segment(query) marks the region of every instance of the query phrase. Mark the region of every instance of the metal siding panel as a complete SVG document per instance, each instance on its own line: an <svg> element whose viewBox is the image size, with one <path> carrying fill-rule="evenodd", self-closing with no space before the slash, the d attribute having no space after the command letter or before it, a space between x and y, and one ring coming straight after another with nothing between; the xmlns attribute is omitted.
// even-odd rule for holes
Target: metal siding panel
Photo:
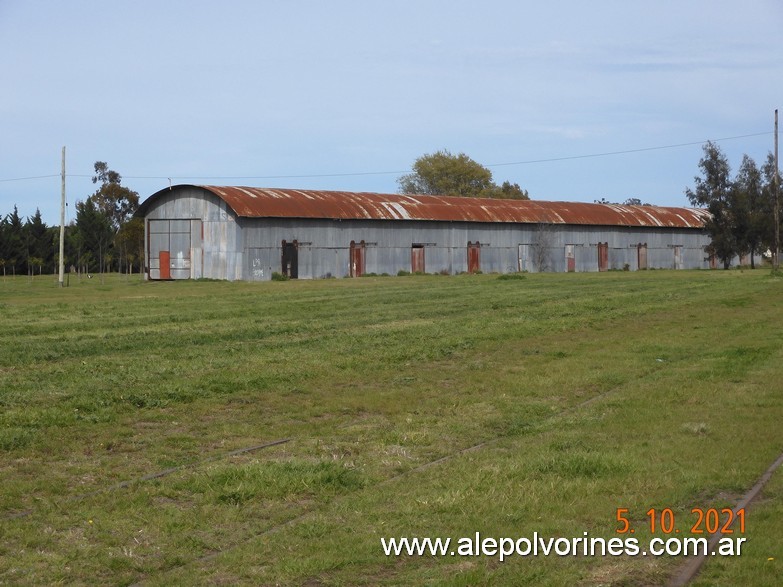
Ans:
<svg viewBox="0 0 783 587"><path fill-rule="evenodd" d="M267 248L248 248L245 252L245 256L248 271L245 279L256 281L270 280L273 269L273 256L277 256L275 249Z"/></svg>
<svg viewBox="0 0 783 587"><path fill-rule="evenodd" d="M191 278L198 279L202 277L203 250L202 233L202 221L199 219L193 219L190 223L191 247Z"/></svg>
<svg viewBox="0 0 783 587"><path fill-rule="evenodd" d="M186 268L172 268L170 274L172 279L179 280L190 279L190 267Z"/></svg>
<svg viewBox="0 0 783 587"><path fill-rule="evenodd" d="M153 256L157 258L157 253L162 250L169 250L169 234L167 233L165 234L150 234L150 251Z"/></svg>
<svg viewBox="0 0 783 587"><path fill-rule="evenodd" d="M314 256L312 247L308 246L299 246L299 279L312 279L315 277L314 272Z"/></svg>
<svg viewBox="0 0 783 587"><path fill-rule="evenodd" d="M170 222L167 220L162 220L150 219L149 222L149 231L151 235L156 234L168 234L170 231Z"/></svg>
<svg viewBox="0 0 783 587"><path fill-rule="evenodd" d="M190 234L189 232L185 233L172 233L170 236L170 245L169 249L171 254L172 260L178 263L177 268L185 268L186 264L189 268L190 255L191 251Z"/></svg>
<svg viewBox="0 0 783 587"><path fill-rule="evenodd" d="M570 264L573 266L573 272L591 272L598 271L598 267L597 246L590 247L580 244L576 245L573 244L565 246L563 255L566 272L569 266L569 249L570 247L573 259Z"/></svg>
<svg viewBox="0 0 783 587"><path fill-rule="evenodd" d="M437 247L427 247L425 254L425 260L426 266L431 273L438 273L445 272L451 274L455 273L452 266L452 247L435 246Z"/></svg>
<svg viewBox="0 0 783 587"><path fill-rule="evenodd" d="M189 218L188 220L170 220L170 233L190 233L191 229Z"/></svg>

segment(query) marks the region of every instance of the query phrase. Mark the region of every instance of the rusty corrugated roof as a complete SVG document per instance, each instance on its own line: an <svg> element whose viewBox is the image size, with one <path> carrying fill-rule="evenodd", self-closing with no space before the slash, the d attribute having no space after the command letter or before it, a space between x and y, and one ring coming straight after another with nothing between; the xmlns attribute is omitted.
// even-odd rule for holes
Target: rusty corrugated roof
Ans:
<svg viewBox="0 0 783 587"><path fill-rule="evenodd" d="M510 200L419 195L384 194L378 193L215 186L195 186L206 190L223 200L240 217L267 217L332 219L415 220L520 223L540 223L588 225L702 228L709 215L702 209L647 206L636 206L528 200ZM138 210L141 214L160 195L171 192L167 188L149 197ZM172 190L192 186L173 186Z"/></svg>

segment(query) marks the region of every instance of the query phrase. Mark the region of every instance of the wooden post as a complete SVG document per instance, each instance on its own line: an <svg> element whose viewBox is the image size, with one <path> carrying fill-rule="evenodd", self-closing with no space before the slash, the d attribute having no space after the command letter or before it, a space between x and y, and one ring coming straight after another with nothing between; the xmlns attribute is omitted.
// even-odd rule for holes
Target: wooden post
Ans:
<svg viewBox="0 0 783 587"><path fill-rule="evenodd" d="M774 191L775 203L774 212L775 234L774 270L779 270L780 264L780 226L779 203L779 174L778 151L778 109L775 110L774 133L774 163L775 167L774 174Z"/></svg>
<svg viewBox="0 0 783 587"><path fill-rule="evenodd" d="M58 280L60 288L64 286L64 245L65 223L66 193L66 147L63 145L62 150L61 186L61 213L60 218L61 222L60 229L59 252L59 278Z"/></svg>

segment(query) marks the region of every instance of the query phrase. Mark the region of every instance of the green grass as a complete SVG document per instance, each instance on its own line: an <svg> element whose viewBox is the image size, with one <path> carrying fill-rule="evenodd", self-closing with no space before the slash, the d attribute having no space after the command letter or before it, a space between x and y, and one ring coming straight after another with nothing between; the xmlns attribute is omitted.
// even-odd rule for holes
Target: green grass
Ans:
<svg viewBox="0 0 783 587"><path fill-rule="evenodd" d="M676 557L490 557L384 557L381 537L533 537L615 537L617 508L626 508L640 542L650 538L645 511L670 507L685 534L693 521L690 509L733 506L783 450L783 385L779 378L783 349L783 281L764 271L726 272L641 272L635 273L430 276L261 283L192 282L146 283L125 276L78 282L60 290L51 276L0 280L0 584L25 584L470 585L663 585L686 562ZM777 585L783 557L777 532L783 507L781 471L747 514L746 545L740 558L711 557L696 583L702 585ZM235 454L231 451L283 439L289 442Z"/></svg>

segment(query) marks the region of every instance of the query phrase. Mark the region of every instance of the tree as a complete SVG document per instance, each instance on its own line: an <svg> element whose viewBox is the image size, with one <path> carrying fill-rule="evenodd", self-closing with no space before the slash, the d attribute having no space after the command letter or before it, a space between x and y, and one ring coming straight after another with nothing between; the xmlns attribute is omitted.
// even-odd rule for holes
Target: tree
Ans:
<svg viewBox="0 0 783 587"><path fill-rule="evenodd" d="M402 194L448 195L452 196L529 199L529 195L516 184L505 182L501 187L495 184L490 170L476 162L463 153L454 156L447 149L419 157L412 166L413 172L400 177L398 183Z"/></svg>
<svg viewBox="0 0 783 587"><path fill-rule="evenodd" d="M28 270L30 275L34 275L34 269L37 267L39 271L39 275L43 274L42 273L42 269L44 264L44 259L39 257L29 256L27 262L28 262L29 270Z"/></svg>
<svg viewBox="0 0 783 587"><path fill-rule="evenodd" d="M54 251L49 230L43 220L39 209L36 209L36 214L32 217L28 217L27 221L24 227L27 253L27 259L28 271L34 266L38 267L40 274L43 266L49 266L53 259Z"/></svg>
<svg viewBox="0 0 783 587"><path fill-rule="evenodd" d="M114 235L109 219L97 209L91 197L83 202L76 202L76 220L73 232L78 259L78 265L90 271L93 260L98 259L98 270L102 273L104 256L108 251Z"/></svg>
<svg viewBox="0 0 783 587"><path fill-rule="evenodd" d="M108 168L108 164L106 162L96 161L94 165L94 170L96 175L91 179L94 184L99 182L102 184L115 184L119 185L121 182L121 175L117 172Z"/></svg>
<svg viewBox="0 0 783 587"><path fill-rule="evenodd" d="M741 255L750 255L751 268L755 268L755 262L754 255L759 251L766 221L764 211L762 174L753 159L744 154L740 168L733 182L730 203L732 209L733 229L737 245L737 253Z"/></svg>
<svg viewBox="0 0 783 587"><path fill-rule="evenodd" d="M27 251L24 227L21 217L19 216L17 206L14 206L13 212L5 217L2 222L4 226L3 233L2 251L0 254L5 260L6 264L11 270L13 275L17 274L17 270L22 271L26 263L27 255Z"/></svg>
<svg viewBox="0 0 783 587"><path fill-rule="evenodd" d="M115 237L115 245L118 249L120 253L120 257L125 259L128 265L128 271L132 272L132 265L135 260L144 258L144 224L142 218L132 218L122 226Z"/></svg>
<svg viewBox="0 0 783 587"><path fill-rule="evenodd" d="M607 204L613 205L634 206L651 206L652 204L646 202L644 203L638 198L628 198L621 204L617 202L610 202L603 197L599 200L594 200L594 203Z"/></svg>
<svg viewBox="0 0 783 587"><path fill-rule="evenodd" d="M550 254L554 245L555 237L555 232L552 224L542 224L537 225L534 235L534 239L532 245L532 260L537 272L543 272L548 271L552 268Z"/></svg>
<svg viewBox="0 0 783 587"><path fill-rule="evenodd" d="M108 169L108 165L104 162L99 161L94 164L95 174L91 180L95 184L100 182L101 186L91 197L96 207L109 221L115 233L119 230L122 225L129 220L139 205L138 193L121 185L121 176L118 172Z"/></svg>
<svg viewBox="0 0 783 587"><path fill-rule="evenodd" d="M522 189L517 183L511 183L508 181L504 181L502 185L495 190L494 194L488 197L503 199L517 199L530 200L529 195L527 191Z"/></svg>
<svg viewBox="0 0 783 587"><path fill-rule="evenodd" d="M638 198L628 198L621 204L627 206L653 206L648 202L642 202L642 200Z"/></svg>
<svg viewBox="0 0 783 587"><path fill-rule="evenodd" d="M725 269L729 268L731 260L737 250L737 243L734 232L731 200L733 188L730 176L731 171L727 158L716 144L709 142L703 146L703 156L699 163L702 175L694 177L695 186L693 190L686 188L685 193L692 205L706 208L710 215L710 219L705 222L705 226L711 237L712 241L708 248L709 252L721 260Z"/></svg>

